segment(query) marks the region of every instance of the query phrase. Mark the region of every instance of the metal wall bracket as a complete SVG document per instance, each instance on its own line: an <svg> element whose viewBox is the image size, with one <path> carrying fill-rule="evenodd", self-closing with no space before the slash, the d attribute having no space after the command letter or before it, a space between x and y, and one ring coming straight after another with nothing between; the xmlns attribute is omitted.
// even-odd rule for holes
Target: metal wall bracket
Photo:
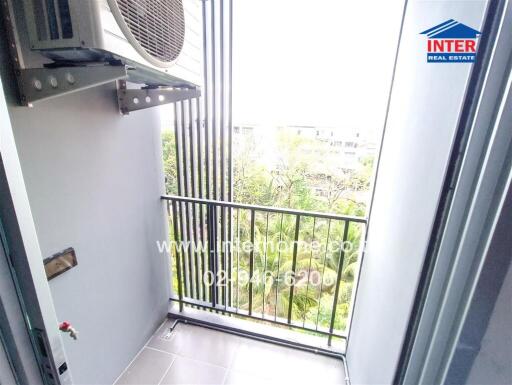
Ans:
<svg viewBox="0 0 512 385"><path fill-rule="evenodd" d="M121 113L126 115L130 112L170 103L201 97L201 92L199 88L193 89L160 88L127 89L125 80L118 81L118 100Z"/></svg>
<svg viewBox="0 0 512 385"><path fill-rule="evenodd" d="M21 102L22 105L31 106L35 102L67 94L128 77L127 76L127 71L125 66L100 65L89 65L81 67L34 68L30 69L20 69L17 71Z"/></svg>

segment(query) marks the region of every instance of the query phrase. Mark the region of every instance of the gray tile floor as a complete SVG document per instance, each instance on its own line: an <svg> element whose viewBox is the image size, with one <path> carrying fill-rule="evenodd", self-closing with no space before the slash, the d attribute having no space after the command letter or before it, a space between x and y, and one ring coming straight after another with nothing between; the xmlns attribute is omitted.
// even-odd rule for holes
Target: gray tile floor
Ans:
<svg viewBox="0 0 512 385"><path fill-rule="evenodd" d="M336 359L261 342L195 326L179 324L169 337L168 332L171 323L168 321L163 324L116 381L116 385L127 384L257 384L344 384L344 373L342 361Z"/></svg>

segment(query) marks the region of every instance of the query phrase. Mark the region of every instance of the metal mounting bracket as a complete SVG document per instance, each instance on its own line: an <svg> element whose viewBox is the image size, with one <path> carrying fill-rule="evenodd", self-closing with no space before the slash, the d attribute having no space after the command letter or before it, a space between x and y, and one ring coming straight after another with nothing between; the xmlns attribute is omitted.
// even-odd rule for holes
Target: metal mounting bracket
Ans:
<svg viewBox="0 0 512 385"><path fill-rule="evenodd" d="M130 112L170 103L201 97L201 93L200 89L156 88L127 89L125 80L120 80L118 83L118 100L121 113L126 115Z"/></svg>
<svg viewBox="0 0 512 385"><path fill-rule="evenodd" d="M97 65L88 65L90 66L76 67L40 68L20 69L17 71L21 102L22 105L31 106L35 102L40 101L82 90L117 80L127 78L127 71L125 66Z"/></svg>

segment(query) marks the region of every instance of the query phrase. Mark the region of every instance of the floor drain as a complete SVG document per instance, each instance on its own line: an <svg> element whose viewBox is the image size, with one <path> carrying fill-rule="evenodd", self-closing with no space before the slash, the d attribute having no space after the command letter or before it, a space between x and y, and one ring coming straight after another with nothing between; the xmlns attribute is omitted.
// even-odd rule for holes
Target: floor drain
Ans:
<svg viewBox="0 0 512 385"><path fill-rule="evenodd" d="M167 331L167 333L166 333L163 335L162 335L161 339L166 340L170 340L172 337L172 333L171 331Z"/></svg>

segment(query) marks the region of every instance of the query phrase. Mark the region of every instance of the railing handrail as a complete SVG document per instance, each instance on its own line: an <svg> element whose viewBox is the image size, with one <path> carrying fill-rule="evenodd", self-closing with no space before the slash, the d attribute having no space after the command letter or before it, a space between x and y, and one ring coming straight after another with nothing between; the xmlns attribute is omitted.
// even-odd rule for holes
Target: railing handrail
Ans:
<svg viewBox="0 0 512 385"><path fill-rule="evenodd" d="M167 200L203 204L214 204L223 207L237 208L250 210L270 212L303 216L307 216L328 219L345 221L362 223L367 224L367 218L363 217L341 215L310 211L291 209L267 206L256 205L231 202L199 198L187 197L172 195L162 195L160 199Z"/></svg>

